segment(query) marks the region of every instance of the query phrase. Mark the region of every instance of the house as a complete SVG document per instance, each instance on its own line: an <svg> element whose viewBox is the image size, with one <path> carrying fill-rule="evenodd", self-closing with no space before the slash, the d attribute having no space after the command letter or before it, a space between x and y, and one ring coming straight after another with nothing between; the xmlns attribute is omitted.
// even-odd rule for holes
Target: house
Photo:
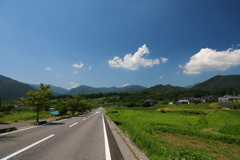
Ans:
<svg viewBox="0 0 240 160"><path fill-rule="evenodd" d="M169 101L168 103L169 105L173 105L175 103L173 101Z"/></svg>
<svg viewBox="0 0 240 160"><path fill-rule="evenodd" d="M211 95L207 96L201 97L201 102L205 103L209 101L214 100L215 97Z"/></svg>
<svg viewBox="0 0 240 160"><path fill-rule="evenodd" d="M219 103L224 102L226 103L231 102L235 102L235 100L240 100L240 96L233 96L229 95L225 95L222 97L218 97L218 101Z"/></svg>
<svg viewBox="0 0 240 160"><path fill-rule="evenodd" d="M228 103L229 102L229 98L225 97L219 97L218 100L219 103L223 102Z"/></svg>
<svg viewBox="0 0 240 160"><path fill-rule="evenodd" d="M145 99L145 102L149 102L150 106L152 106L158 103L157 102L157 101L151 99L147 99L146 101Z"/></svg>
<svg viewBox="0 0 240 160"><path fill-rule="evenodd" d="M194 101L194 99L189 97L183 97L179 99L180 100L176 102L179 103L183 103L181 104L185 103L183 104L189 104Z"/></svg>

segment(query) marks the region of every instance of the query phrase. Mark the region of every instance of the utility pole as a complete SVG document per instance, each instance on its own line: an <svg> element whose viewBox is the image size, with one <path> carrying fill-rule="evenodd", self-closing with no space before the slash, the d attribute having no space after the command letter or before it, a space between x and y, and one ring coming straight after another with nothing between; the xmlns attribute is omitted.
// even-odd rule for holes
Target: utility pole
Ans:
<svg viewBox="0 0 240 160"><path fill-rule="evenodd" d="M84 88L82 88L82 99L84 100L85 99L84 96Z"/></svg>

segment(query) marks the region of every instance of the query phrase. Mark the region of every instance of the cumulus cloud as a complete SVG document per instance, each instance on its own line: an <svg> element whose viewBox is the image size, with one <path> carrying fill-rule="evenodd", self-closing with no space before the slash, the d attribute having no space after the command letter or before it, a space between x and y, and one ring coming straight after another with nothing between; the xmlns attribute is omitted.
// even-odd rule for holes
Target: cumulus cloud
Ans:
<svg viewBox="0 0 240 160"><path fill-rule="evenodd" d="M129 84L125 84L122 86L120 87L125 87L131 85Z"/></svg>
<svg viewBox="0 0 240 160"><path fill-rule="evenodd" d="M159 79L163 79L164 77L163 76L159 76Z"/></svg>
<svg viewBox="0 0 240 160"><path fill-rule="evenodd" d="M72 65L74 68L81 68L85 65L82 63L78 64L76 63Z"/></svg>
<svg viewBox="0 0 240 160"><path fill-rule="evenodd" d="M70 82L71 88L70 86L69 90L73 88L75 88L79 86L79 84L74 82Z"/></svg>
<svg viewBox="0 0 240 160"><path fill-rule="evenodd" d="M162 58L160 58L163 63L167 63L168 59L169 58L160 57Z"/></svg>
<svg viewBox="0 0 240 160"><path fill-rule="evenodd" d="M208 48L203 48L205 49L201 49L198 53L194 55L190 58L189 62L186 63L185 66L179 65L180 68L184 68L184 69L183 73L188 74L199 74L203 72L212 71L225 71L231 67L234 66L240 65L240 49L235 49L235 50L231 48L225 51L218 51Z"/></svg>
<svg viewBox="0 0 240 160"><path fill-rule="evenodd" d="M50 71L51 69L51 67L46 67L45 70Z"/></svg>
<svg viewBox="0 0 240 160"><path fill-rule="evenodd" d="M152 67L153 65L160 64L160 60L158 59L148 59L144 58L144 56L149 54L150 52L145 43L143 46L139 48L137 52L134 52L136 53L132 55L131 53L125 55L123 59L119 57L115 56L113 59L108 61L109 66L113 68L123 68L133 70L137 70L141 67Z"/></svg>

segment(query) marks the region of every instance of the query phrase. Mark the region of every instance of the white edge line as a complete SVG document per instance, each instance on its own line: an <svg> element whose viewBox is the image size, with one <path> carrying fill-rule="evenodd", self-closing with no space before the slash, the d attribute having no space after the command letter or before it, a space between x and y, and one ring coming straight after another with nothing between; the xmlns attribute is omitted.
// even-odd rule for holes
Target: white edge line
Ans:
<svg viewBox="0 0 240 160"><path fill-rule="evenodd" d="M54 134L51 135L45 138L30 145L22 149L7 156L1 159L2 160L6 160L13 157L14 156L22 152L23 152L28 149L46 140L56 135Z"/></svg>
<svg viewBox="0 0 240 160"><path fill-rule="evenodd" d="M111 160L111 157L109 145L107 134L105 125L104 118L103 114L102 113L103 124L104 138L105 144L105 148L106 160Z"/></svg>
<svg viewBox="0 0 240 160"><path fill-rule="evenodd" d="M7 133L0 134L0 136L1 136L14 133L26 130L38 127L40 126L34 126L32 127L26 128L19 130L14 131Z"/></svg>
<svg viewBox="0 0 240 160"><path fill-rule="evenodd" d="M68 127L71 127L75 125L79 123L77 122L73 124Z"/></svg>

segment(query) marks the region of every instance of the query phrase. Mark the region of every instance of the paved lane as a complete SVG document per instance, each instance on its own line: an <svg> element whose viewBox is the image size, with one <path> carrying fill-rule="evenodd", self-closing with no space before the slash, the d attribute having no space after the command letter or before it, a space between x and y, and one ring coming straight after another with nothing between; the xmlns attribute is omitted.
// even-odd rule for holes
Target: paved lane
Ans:
<svg viewBox="0 0 240 160"><path fill-rule="evenodd" d="M47 125L37 127L27 130L19 132L4 135L0 135L0 159L13 159L20 160L18 159L31 160L44 160L48 159L67 160L106 160L106 154L104 136L104 131L103 118L104 110L100 108L90 113L80 117L76 117L66 120L57 122ZM110 157L110 159L123 159L120 153L113 153L115 152L119 152L115 149L112 152L112 156L117 155L118 157ZM110 148L117 148L113 146L110 146Z"/></svg>

